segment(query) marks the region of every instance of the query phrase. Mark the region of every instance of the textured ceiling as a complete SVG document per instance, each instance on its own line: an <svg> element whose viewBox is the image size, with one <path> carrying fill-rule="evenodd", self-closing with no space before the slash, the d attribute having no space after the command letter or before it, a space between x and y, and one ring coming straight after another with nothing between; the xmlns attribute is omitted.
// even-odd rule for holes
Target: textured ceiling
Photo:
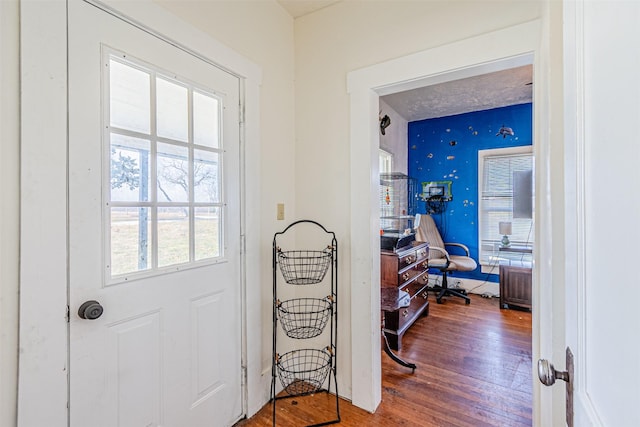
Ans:
<svg viewBox="0 0 640 427"><path fill-rule="evenodd" d="M381 97L382 100L408 121L414 121L432 118L441 117L519 104L532 102L532 64L519 67L468 78L427 86L403 92L396 93Z"/></svg>
<svg viewBox="0 0 640 427"><path fill-rule="evenodd" d="M326 7L332 4L339 2L341 0L277 0L280 5L294 18L298 18L299 17L316 11Z"/></svg>

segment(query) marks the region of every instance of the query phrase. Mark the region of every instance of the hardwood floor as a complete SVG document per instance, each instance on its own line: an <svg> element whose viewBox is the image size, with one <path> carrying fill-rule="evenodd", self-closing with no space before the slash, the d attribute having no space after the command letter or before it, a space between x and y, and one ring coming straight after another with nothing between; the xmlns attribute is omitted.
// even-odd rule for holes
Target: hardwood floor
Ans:
<svg viewBox="0 0 640 427"><path fill-rule="evenodd" d="M382 402L373 415L341 399L340 404L341 426L463 426L468 427L491 426L532 426L532 414L531 313L517 310L499 310L498 298L486 299L473 294L471 304L466 306L460 298L449 297L439 306L430 293L430 313L416 322L403 337L403 351L397 354L418 365L415 372L394 363L386 354L382 353ZM322 393L314 396L278 400L277 405L277 425L296 427L332 419L335 415L335 396ZM272 424L272 405L268 404L251 419L242 421L237 426L268 426Z"/></svg>

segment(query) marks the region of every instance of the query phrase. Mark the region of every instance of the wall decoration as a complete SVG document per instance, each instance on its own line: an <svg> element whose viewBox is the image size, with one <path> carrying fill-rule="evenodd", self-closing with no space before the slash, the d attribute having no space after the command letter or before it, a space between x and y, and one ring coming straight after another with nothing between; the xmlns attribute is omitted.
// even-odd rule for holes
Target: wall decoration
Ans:
<svg viewBox="0 0 640 427"><path fill-rule="evenodd" d="M507 135L511 136L515 135L515 134L512 128L508 127L507 127L503 124L502 126L496 134L496 136L498 136L502 135L503 139L506 138Z"/></svg>
<svg viewBox="0 0 640 427"><path fill-rule="evenodd" d="M451 181L456 196L446 203L442 213L434 214L434 218L447 242L461 242L469 246L473 259L478 259L478 150L528 145L532 145L532 104L529 103L445 117L410 122L408 126L408 147L417 146L408 152L408 174L420 182ZM456 277L466 277L480 280L484 280L488 277L479 270L473 272L456 273ZM418 205L418 213L426 213L434 208L429 206L426 202ZM497 129L507 128L497 133L504 138L496 138ZM489 281L497 281L497 275L491 275ZM518 136L512 130L517 128ZM449 144L455 140L455 145Z"/></svg>
<svg viewBox="0 0 640 427"><path fill-rule="evenodd" d="M453 197L451 187L452 189L452 181L430 181L428 182L422 182L422 192L421 197L423 201L431 199L437 198L444 201L450 201Z"/></svg>
<svg viewBox="0 0 640 427"><path fill-rule="evenodd" d="M391 121L388 115L384 115L380 120L380 130L382 135L385 135L385 130L391 123Z"/></svg>

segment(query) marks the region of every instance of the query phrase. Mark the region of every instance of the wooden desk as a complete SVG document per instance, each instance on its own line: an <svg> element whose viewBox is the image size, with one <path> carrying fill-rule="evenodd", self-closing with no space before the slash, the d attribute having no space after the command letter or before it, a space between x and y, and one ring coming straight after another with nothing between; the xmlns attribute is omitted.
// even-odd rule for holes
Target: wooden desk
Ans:
<svg viewBox="0 0 640 427"><path fill-rule="evenodd" d="M411 300L407 307L396 310L384 311L385 333L391 347L395 350L400 350L402 345L402 336L411 325L422 315L428 315L427 285L428 281L428 243L414 241L412 245L394 251L386 250L381 250L381 287L408 292Z"/></svg>

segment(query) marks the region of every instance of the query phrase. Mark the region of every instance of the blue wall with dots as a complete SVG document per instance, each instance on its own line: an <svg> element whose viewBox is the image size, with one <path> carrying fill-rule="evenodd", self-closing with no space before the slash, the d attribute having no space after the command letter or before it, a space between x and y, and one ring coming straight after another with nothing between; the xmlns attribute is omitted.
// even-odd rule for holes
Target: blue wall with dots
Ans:
<svg viewBox="0 0 640 427"><path fill-rule="evenodd" d="M408 175L417 179L421 189L422 182L433 181L451 181L452 200L447 203L445 212L433 215L445 242L456 242L466 244L469 248L471 257L477 261L479 249L478 236L478 150L523 146L532 144L532 104L528 103L446 117L410 122L408 126ZM454 272L451 277L469 278L496 282L498 278L497 274L488 275L481 272L479 266L474 272ZM418 213L427 213L427 208L424 202L418 202ZM513 134L499 132L503 127L512 129Z"/></svg>

